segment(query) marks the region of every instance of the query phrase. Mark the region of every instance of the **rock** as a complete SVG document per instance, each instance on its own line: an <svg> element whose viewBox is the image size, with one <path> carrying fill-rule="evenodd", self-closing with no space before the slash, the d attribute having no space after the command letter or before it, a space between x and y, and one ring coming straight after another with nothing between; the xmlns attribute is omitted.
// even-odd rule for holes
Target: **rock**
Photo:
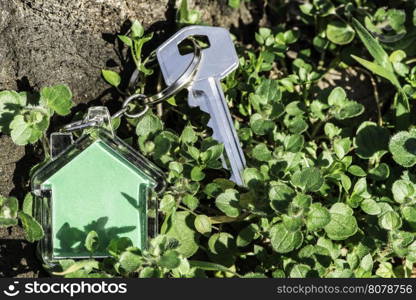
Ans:
<svg viewBox="0 0 416 300"><path fill-rule="evenodd" d="M13 174L16 166L16 162L17 162L23 157L25 153L25 148L16 146L9 137L5 136L1 136L0 139L0 191L0 195L9 195L12 190L15 186Z"/></svg>
<svg viewBox="0 0 416 300"><path fill-rule="evenodd" d="M76 102L87 102L98 98L109 87L101 78L100 70L108 67L108 62L115 62L119 67L121 64L114 44L115 34L120 32L124 23L130 19L137 19L147 28L152 31L157 30L168 31L170 35L174 29L175 12L174 1L164 0L153 1L139 0L132 1L122 0L15 0L0 2L0 33L2 37L0 41L0 90L9 89L24 89L33 88L38 89L43 86L64 83L70 86ZM227 0L217 1L205 1L196 1L189 6L202 11L202 17L205 23L227 27L239 25L240 11L229 8L226 4ZM248 23L250 19L245 12L244 18Z"/></svg>

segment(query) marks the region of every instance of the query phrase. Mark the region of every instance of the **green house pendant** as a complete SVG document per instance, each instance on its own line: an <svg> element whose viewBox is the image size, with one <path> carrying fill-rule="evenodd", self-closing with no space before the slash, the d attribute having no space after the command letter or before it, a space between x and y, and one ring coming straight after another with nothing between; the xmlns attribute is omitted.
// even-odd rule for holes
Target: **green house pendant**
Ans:
<svg viewBox="0 0 416 300"><path fill-rule="evenodd" d="M44 228L45 236L39 244L40 255L47 264L60 259L93 257L97 258L108 256L107 247L111 240L118 237L129 237L135 246L142 249L147 246L148 239L157 233L157 207L154 195L164 189L165 182L163 174L158 168L112 133L109 112L105 107L92 107L88 113L87 120L97 121L101 126L89 130L73 143L67 143L73 138L68 134L52 135L51 139L53 160L42 167L32 176L32 190L36 197L34 210L35 216ZM98 232L98 245L92 253L85 246L86 235L92 231Z"/></svg>

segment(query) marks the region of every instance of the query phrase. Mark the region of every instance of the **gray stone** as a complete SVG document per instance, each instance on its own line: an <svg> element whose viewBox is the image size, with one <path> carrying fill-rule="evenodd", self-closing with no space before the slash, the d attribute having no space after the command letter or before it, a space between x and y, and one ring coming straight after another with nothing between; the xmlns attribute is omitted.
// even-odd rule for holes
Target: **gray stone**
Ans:
<svg viewBox="0 0 416 300"><path fill-rule="evenodd" d="M98 98L108 86L102 79L99 71L104 68L109 60L121 65L114 43L107 42L108 38L119 32L124 22L129 19L136 19L142 22L146 28L152 27L172 33L175 15L174 1L162 0L155 1L137 0L14 0L0 0L0 32L1 36L0 45L0 90L9 89L19 89L19 79L23 87L28 86L38 89L43 86L64 83L70 86L76 102L86 102ZM205 23L226 26L237 25L239 18L239 10L233 10L226 5L226 1L206 1L197 1L193 6L202 11L202 17Z"/></svg>

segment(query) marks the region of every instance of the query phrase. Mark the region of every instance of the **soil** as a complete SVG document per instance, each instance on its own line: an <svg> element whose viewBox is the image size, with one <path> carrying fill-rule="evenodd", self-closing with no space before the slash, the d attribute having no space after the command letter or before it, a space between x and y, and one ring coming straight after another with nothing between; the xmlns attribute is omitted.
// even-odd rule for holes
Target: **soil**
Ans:
<svg viewBox="0 0 416 300"><path fill-rule="evenodd" d="M129 71L124 68L126 62L122 58L116 36L127 29L132 19L140 20L148 31L156 34L155 43L149 46L153 49L175 31L175 19L176 13L175 0L41 0L0 0L0 79L0 91L10 89L22 91L37 90L43 86L65 83L71 88L79 110L85 109L85 103L97 104L117 101L115 106L120 105L113 92L101 77L101 69L112 69L128 76ZM31 146L19 147L13 144L9 137L0 135L0 195L17 197L21 200L29 189L29 169L41 160L41 152ZM8 229L0 228L0 277L37 277L46 275L35 255L35 245L25 242L22 229L18 226ZM208 24L230 28L234 33L244 36L246 28L254 28L261 18L261 2L245 4L238 10L227 7L227 0L194 0L189 2L191 7L202 11L202 19Z"/></svg>

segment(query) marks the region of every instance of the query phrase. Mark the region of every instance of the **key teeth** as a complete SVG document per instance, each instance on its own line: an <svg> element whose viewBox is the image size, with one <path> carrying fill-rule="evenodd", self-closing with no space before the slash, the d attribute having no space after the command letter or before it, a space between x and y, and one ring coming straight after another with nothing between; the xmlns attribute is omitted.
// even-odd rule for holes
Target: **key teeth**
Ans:
<svg viewBox="0 0 416 300"><path fill-rule="evenodd" d="M222 142L221 141L221 137L217 131L215 131L215 125L213 120L211 119L210 119L207 124L208 127L212 129L212 133L211 137L215 140L220 143L224 143Z"/></svg>
<svg viewBox="0 0 416 300"><path fill-rule="evenodd" d="M212 137L212 138L220 143L222 143L220 140L220 136L218 136L216 132L213 132ZM209 128L214 129L212 127Z"/></svg>

